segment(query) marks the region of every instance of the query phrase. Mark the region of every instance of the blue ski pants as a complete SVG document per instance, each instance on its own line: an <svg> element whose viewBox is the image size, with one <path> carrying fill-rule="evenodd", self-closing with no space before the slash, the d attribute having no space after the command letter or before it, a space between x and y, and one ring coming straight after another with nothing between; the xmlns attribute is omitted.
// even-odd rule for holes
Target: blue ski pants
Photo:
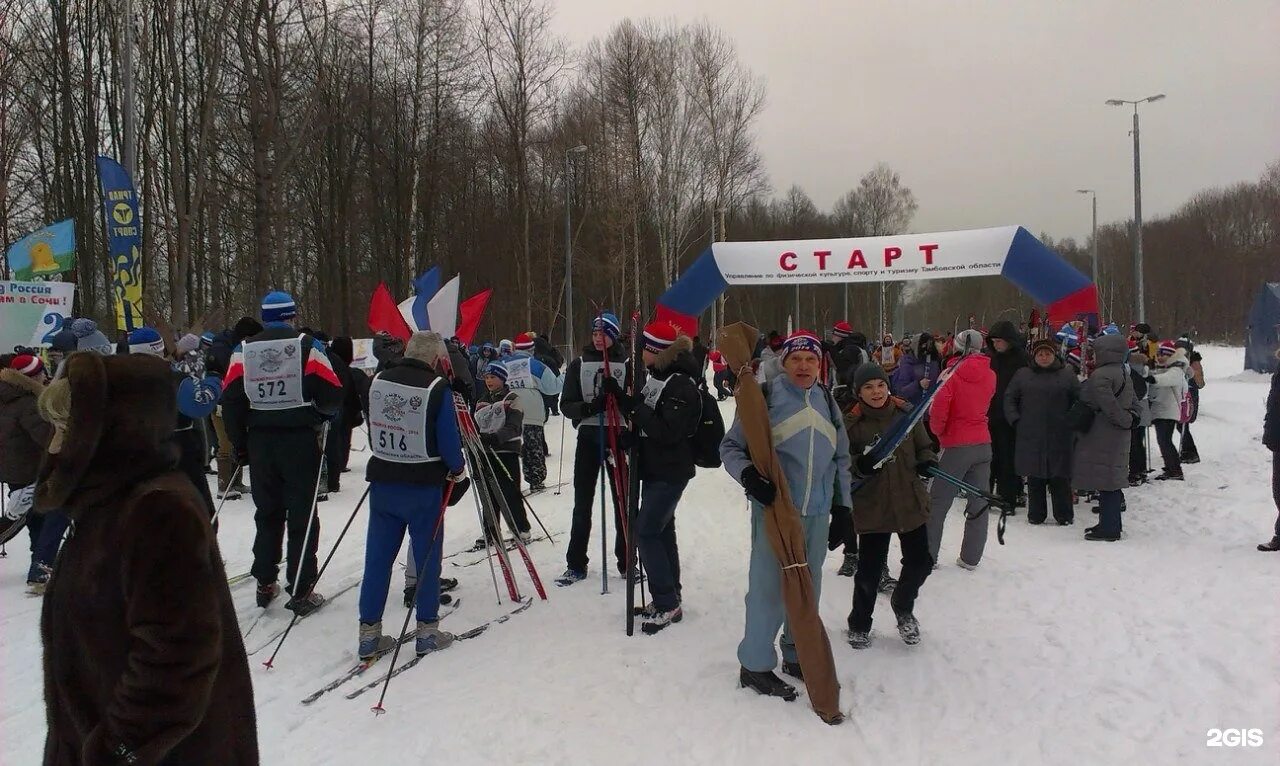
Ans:
<svg viewBox="0 0 1280 766"><path fill-rule="evenodd" d="M366 545L365 571L360 593L359 614L361 623L375 623L381 621L386 602L394 563L407 529L415 561L421 566L426 565L416 595L417 620L433 623L438 617L443 530L436 536L436 525L442 511L442 486L387 482L371 482L369 498L370 513Z"/></svg>
<svg viewBox="0 0 1280 766"><path fill-rule="evenodd" d="M642 485L640 505L636 521L637 548L647 574L654 605L661 611L672 610L680 604L680 565L674 518L677 506L688 481L672 482L645 480Z"/></svg>
<svg viewBox="0 0 1280 766"><path fill-rule="evenodd" d="M783 659L790 662L797 661L796 649L786 619L785 607L782 596L780 566L766 535L763 507L752 501L751 506L751 547L748 590L745 598L746 612L744 636L738 647L738 658L742 667L755 672L772 671L777 665L778 657L773 643L782 628L781 648ZM805 533L807 562L812 578L816 599L821 596L822 566L826 556L830 524L829 513L799 517Z"/></svg>

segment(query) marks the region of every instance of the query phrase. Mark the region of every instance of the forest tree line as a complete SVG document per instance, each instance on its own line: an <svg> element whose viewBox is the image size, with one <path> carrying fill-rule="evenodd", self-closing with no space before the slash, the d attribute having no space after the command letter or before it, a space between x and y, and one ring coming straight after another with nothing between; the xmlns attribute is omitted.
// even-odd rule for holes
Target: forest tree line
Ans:
<svg viewBox="0 0 1280 766"><path fill-rule="evenodd" d="M909 188L892 169L868 159L862 179L828 211L819 210L799 186L779 193L770 188L754 131L766 103L765 87L725 34L710 24L622 20L604 37L575 50L552 30L553 3L540 0L159 0L133 3L136 185L141 199L144 301L178 326L219 308L229 317L252 312L268 288L292 291L307 322L337 333L363 335L369 297L379 281L406 298L412 278L432 265L463 274L464 295L490 286L496 290L481 334L505 336L529 327L563 339L566 218L573 241L574 323L581 328L599 305L625 313L652 303L713 238L740 240L890 234L908 231L917 206ZM123 156L123 3L0 0L0 243L7 244L41 225L70 216L77 223L79 313L111 321L111 283L94 156ZM1259 282L1280 279L1280 168L1277 162L1255 182L1202 192L1171 215L1144 223L1148 320L1157 328L1195 329L1202 337L1237 338ZM972 313L983 323L1028 315L1031 300L997 277L889 286L890 306L901 300L907 329L949 329ZM1103 310L1120 322L1131 322L1133 282L1129 225L1123 222L1099 227ZM824 328L841 315L847 288L851 322L871 334L880 327L877 285L804 287L799 323ZM787 289L732 288L724 301L724 317L784 328L795 296ZM1088 273L1089 244L1068 240L1049 243Z"/></svg>

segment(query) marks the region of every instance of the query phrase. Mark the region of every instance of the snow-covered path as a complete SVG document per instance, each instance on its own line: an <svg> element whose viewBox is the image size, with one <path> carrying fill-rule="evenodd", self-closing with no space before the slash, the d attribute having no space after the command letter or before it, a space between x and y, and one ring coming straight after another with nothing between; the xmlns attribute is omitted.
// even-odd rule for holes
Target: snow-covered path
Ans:
<svg viewBox="0 0 1280 766"><path fill-rule="evenodd" d="M1195 433L1204 462L1188 467L1186 484L1129 491L1123 542L1085 543L1081 532L1093 516L1081 505L1076 527L1028 526L1023 513L1010 521L1005 547L991 541L981 567L971 573L955 566L962 514L952 513L939 568L929 579L916 606L925 640L914 648L898 641L887 602L879 604L873 647L855 654L841 639L853 581L835 576L838 554L827 560L822 601L851 721L840 727L825 727L802 700L788 704L737 689L735 649L742 627L749 522L742 493L723 471L699 471L678 511L686 619L655 637L623 635L624 581L613 577L609 595L600 595L598 536L593 541L591 578L568 589L550 583L562 569L572 500L572 486L532 498L534 507L558 540L530 546L551 597L508 622L425 661L393 682L383 717L371 715L372 694L350 702L337 692L306 708L298 701L354 661L357 590L349 591L297 628L270 672L260 664L270 650L251 656L263 764L629 764L633 763L1164 764L1275 764L1280 759L1280 555L1255 552L1275 519L1269 491L1269 456L1259 442L1267 378L1239 371L1241 349L1204 349L1208 383ZM37 600L24 595L25 534L0 565L0 764L38 764L44 736ZM445 626L458 632L500 613L487 566L455 567L446 562L445 573L460 578L461 607ZM252 531L251 502L228 503L221 541L231 575L248 569ZM326 550L361 493L364 453L356 453L342 492L320 507ZM327 593L358 579L362 567L363 511L319 589ZM463 549L477 534L469 500L449 512L445 552ZM1261 728L1265 742L1258 748L1207 748L1207 731L1214 728ZM560 457L571 454L572 428L561 450L558 419L548 428L554 482ZM251 651L287 613L277 604L246 641ZM232 588L244 627L254 619L251 583ZM386 617L388 631L398 629L402 615L397 574ZM533 591L515 558L522 590Z"/></svg>

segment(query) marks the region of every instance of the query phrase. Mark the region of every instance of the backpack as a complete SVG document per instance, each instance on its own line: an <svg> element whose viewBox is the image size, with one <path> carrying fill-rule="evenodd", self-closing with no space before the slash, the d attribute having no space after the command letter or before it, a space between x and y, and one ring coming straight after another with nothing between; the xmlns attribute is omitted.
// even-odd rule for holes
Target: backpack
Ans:
<svg viewBox="0 0 1280 766"><path fill-rule="evenodd" d="M701 404L701 414L697 425L690 439L690 444L695 466L710 469L719 468L722 464L720 456L720 445L726 433L724 422L716 398L704 388L698 388Z"/></svg>

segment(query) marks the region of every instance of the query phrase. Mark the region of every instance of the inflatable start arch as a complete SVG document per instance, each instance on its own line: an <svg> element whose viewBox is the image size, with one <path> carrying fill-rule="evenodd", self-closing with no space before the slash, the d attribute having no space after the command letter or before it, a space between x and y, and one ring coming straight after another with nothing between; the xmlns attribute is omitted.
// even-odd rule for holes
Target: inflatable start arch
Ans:
<svg viewBox="0 0 1280 766"><path fill-rule="evenodd" d="M860 238L739 242L720 242L703 252L686 272L658 299L657 320L673 322L691 336L697 333L697 318L731 285L773 285L869 283L1001 275L1048 309L1049 321L1057 323L1093 316L1096 323L1098 312L1096 287L1085 275L1019 225L975 230Z"/></svg>

